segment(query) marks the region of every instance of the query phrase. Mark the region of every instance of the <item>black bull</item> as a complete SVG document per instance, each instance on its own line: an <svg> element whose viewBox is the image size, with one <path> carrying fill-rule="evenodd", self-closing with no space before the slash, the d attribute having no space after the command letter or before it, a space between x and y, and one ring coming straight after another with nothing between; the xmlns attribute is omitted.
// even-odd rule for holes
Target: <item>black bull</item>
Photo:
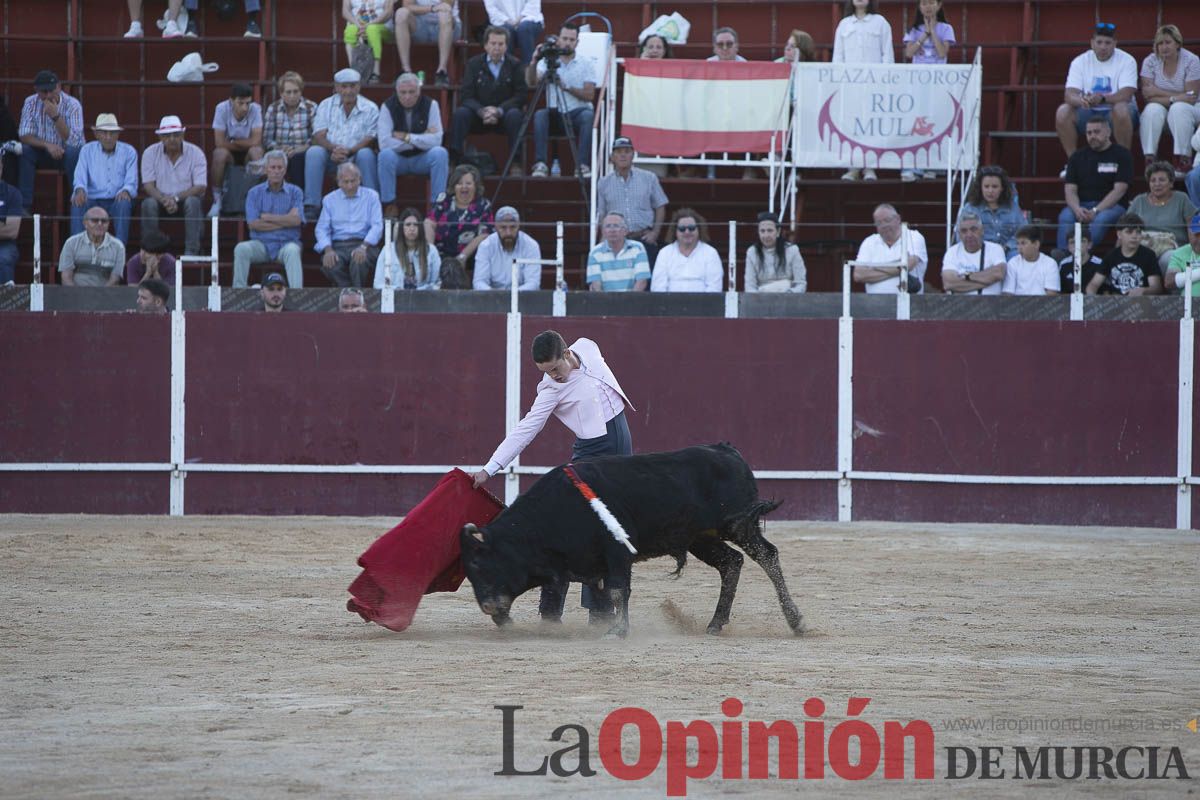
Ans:
<svg viewBox="0 0 1200 800"><path fill-rule="evenodd" d="M617 612L610 634L626 635L632 563L661 556L673 556L681 570L689 553L719 571L721 578L720 596L707 632L719 633L729 618L744 557L725 542L734 543L763 568L775 587L787 623L797 635L803 632L802 618L787 589L780 566L777 548L763 537L760 518L780 504L760 500L752 470L734 447L725 443L654 454L601 457L575 463L572 468L620 522L637 551L636 556L614 537L561 466L551 470L482 530L468 524L460 533L463 565L481 608L498 624L507 624L512 601L526 591L558 579L602 583Z"/></svg>

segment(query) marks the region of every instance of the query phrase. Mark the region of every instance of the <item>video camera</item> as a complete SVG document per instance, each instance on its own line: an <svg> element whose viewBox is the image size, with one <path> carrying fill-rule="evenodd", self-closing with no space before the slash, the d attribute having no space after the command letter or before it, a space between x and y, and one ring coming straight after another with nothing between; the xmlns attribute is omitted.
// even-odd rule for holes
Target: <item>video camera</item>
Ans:
<svg viewBox="0 0 1200 800"><path fill-rule="evenodd" d="M552 35L547 37L541 47L541 59L545 62L547 74L553 75L560 65L559 59L565 52L557 46L557 37Z"/></svg>

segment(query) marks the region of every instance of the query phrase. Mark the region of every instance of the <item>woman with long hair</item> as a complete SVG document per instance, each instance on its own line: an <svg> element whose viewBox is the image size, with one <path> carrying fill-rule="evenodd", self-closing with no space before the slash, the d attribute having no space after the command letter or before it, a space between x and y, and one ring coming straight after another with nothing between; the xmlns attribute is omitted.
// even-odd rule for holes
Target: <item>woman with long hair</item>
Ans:
<svg viewBox="0 0 1200 800"><path fill-rule="evenodd" d="M441 288L440 276L441 258L438 250L429 243L426 237L421 213L417 209L409 207L400 213L399 233L395 238L393 252L382 251L377 261L373 285L377 290L385 287L385 275L390 277L391 287L403 289L431 290Z"/></svg>
<svg viewBox="0 0 1200 800"><path fill-rule="evenodd" d="M745 258L745 292L787 292L802 293L806 291L806 267L797 246L786 241L782 234L777 216L770 212L762 212L757 216L758 226L757 238L747 250Z"/></svg>
<svg viewBox="0 0 1200 800"><path fill-rule="evenodd" d="M720 292L723 287L723 276L720 255L708 242L705 218L691 208L683 207L676 210L668 227L667 237L670 243L657 254L651 280L651 291L694 292Z"/></svg>
<svg viewBox="0 0 1200 800"><path fill-rule="evenodd" d="M958 215L968 211L974 212L982 222L985 240L999 244L1005 249L1006 257L1010 259L1017 255L1016 231L1025 223L1024 215L1019 205L1016 191L1003 168L996 166L987 166L980 169L968 190L965 202Z"/></svg>

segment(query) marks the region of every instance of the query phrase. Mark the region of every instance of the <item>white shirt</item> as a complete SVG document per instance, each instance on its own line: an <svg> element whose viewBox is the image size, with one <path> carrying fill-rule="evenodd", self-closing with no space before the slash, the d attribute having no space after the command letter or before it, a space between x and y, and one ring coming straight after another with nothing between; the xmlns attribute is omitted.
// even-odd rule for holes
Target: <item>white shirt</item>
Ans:
<svg viewBox="0 0 1200 800"><path fill-rule="evenodd" d="M510 20L515 24L528 21L544 24L544 19L541 9L541 0L485 0L485 6L491 25L502 26L508 25Z"/></svg>
<svg viewBox="0 0 1200 800"><path fill-rule="evenodd" d="M841 20L836 29L832 62L837 63L894 63L894 49L891 26L881 14L867 14L862 19L852 14Z"/></svg>
<svg viewBox="0 0 1200 800"><path fill-rule="evenodd" d="M710 244L700 241L688 257L681 254L676 241L661 250L657 255L652 274L651 291L660 292L720 292L723 288L722 266L719 254Z"/></svg>
<svg viewBox="0 0 1200 800"><path fill-rule="evenodd" d="M984 242L983 250L968 254L963 244L959 242L946 252L943 262L943 272L950 271L958 273L959 277L965 277L968 273L980 271L980 253L983 253L983 269L1006 263L1005 250L1001 245L993 242ZM987 286L980 286L976 294L993 295L1000 295L1002 290L1002 281L998 281Z"/></svg>
<svg viewBox="0 0 1200 800"><path fill-rule="evenodd" d="M1002 289L1004 294L1023 295L1045 295L1046 290L1059 292L1061 284L1058 266L1048 255L1040 254L1038 260L1034 262L1027 261L1019 254L1008 261L1007 270Z"/></svg>
<svg viewBox="0 0 1200 800"><path fill-rule="evenodd" d="M541 260L540 246L534 239L522 231L518 231L516 243L512 251L504 251L498 232L493 232L485 238L476 251L474 262L473 288L477 290L500 289L511 290L511 268L513 259L523 259ZM536 290L540 288L542 269L541 264L520 264L517 269L521 280L518 287L519 291Z"/></svg>
<svg viewBox="0 0 1200 800"><path fill-rule="evenodd" d="M1065 88L1072 88L1088 93L1111 94L1125 88L1138 88L1138 70L1135 58L1118 47L1107 61L1099 61L1091 49L1074 58L1070 65ZM1106 109L1110 107L1106 104L1094 107L1096 109ZM1129 101L1136 106L1136 96Z"/></svg>
<svg viewBox="0 0 1200 800"><path fill-rule="evenodd" d="M877 232L866 238L859 249L856 259L860 264L885 267L900 264L902 251L902 237L898 237L894 245L888 246ZM924 280L928 259L926 244L922 234L918 231L908 228L909 239L908 254L918 257L918 264L908 272L922 282L920 293L924 293ZM866 293L891 294L899 294L899 277L865 284Z"/></svg>

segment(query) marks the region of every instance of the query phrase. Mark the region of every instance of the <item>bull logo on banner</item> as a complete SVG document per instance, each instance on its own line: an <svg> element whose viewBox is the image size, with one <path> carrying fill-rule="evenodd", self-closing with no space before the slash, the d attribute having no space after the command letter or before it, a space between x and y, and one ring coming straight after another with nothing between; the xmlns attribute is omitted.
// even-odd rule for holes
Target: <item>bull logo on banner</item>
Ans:
<svg viewBox="0 0 1200 800"><path fill-rule="evenodd" d="M842 130L830 109L836 96L836 91L823 105L818 116L818 127L821 141L849 165L874 167L881 166L885 154L896 154L902 166L942 166L946 163L945 144L962 144L964 126L961 105L953 95L949 96L950 119L938 130L936 121L921 115L908 118L900 108L913 106L910 95L872 97L872 115L853 117L854 127L849 131ZM902 146L891 143L897 138L918 141ZM889 143L872 144L881 140ZM881 107L886 105L891 107L885 110ZM937 147L937 157L932 156Z"/></svg>

